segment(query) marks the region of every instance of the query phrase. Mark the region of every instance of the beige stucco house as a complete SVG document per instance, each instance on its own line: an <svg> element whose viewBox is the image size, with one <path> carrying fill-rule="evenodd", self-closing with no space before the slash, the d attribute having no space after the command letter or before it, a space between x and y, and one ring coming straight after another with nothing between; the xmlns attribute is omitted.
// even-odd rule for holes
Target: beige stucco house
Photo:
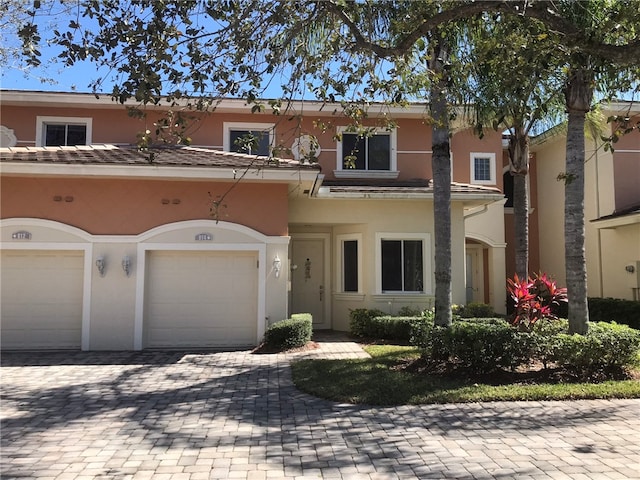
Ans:
<svg viewBox="0 0 640 480"><path fill-rule="evenodd" d="M605 150L601 140L587 137L585 152L585 242L588 282L588 296L593 297L611 297L640 301L640 132L636 129L615 143L613 152ZM535 205L539 233L536 237L539 254L539 269L549 273L561 284L565 283L564 242L563 228L564 216L564 184L556 179L564 169L566 137L562 128L555 128L541 135L532 141L535 169L532 180L537 190ZM619 102L601 106L605 118L614 115L629 116L634 124L640 121L638 104ZM613 127L603 120L602 136L609 136Z"/></svg>
<svg viewBox="0 0 640 480"><path fill-rule="evenodd" d="M244 347L258 344L269 325L296 312L312 312L315 329L348 330L350 308L377 308L395 314L403 305L422 308L432 305L434 292L433 193L431 182L431 134L423 104L396 110L371 108L368 121L376 133L360 141L346 129L349 122L329 106L308 102L294 104L288 115L253 113L241 100L223 100L211 114L189 113L190 147L136 149L137 134L152 129L163 108L149 109L145 118L130 117L123 106L89 94L24 91L0 91L1 236L1 332L3 349L137 350L147 348ZM452 245L453 302L463 304L472 301L490 303L499 313L505 309L506 252L502 138L498 133L480 139L462 127L452 137ZM309 148L309 135L317 137L316 162L308 163L299 154ZM251 147L240 152L236 139L250 132L259 140ZM395 118L395 128L378 127L383 116ZM345 156L355 155L355 168L345 168Z"/></svg>

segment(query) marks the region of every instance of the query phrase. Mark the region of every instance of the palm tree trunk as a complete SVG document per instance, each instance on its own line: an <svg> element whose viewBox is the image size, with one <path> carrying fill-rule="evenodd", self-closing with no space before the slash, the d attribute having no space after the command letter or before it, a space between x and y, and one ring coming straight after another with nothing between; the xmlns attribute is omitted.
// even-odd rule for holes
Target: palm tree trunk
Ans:
<svg viewBox="0 0 640 480"><path fill-rule="evenodd" d="M584 214L585 136L584 131L586 114L590 109L593 94L592 73L585 68L578 67L570 69L565 93L568 118L566 151L565 194L565 254L569 326L569 333L586 334L588 330L587 277L585 251L585 235Z"/></svg>
<svg viewBox="0 0 640 480"><path fill-rule="evenodd" d="M435 259L435 325L448 326L452 323L451 305L452 301L451 254L451 180L449 115L447 101L447 84L446 73L443 68L448 53L446 47L441 40L434 40L433 54L431 68L436 76L431 86L430 94L431 114L433 119L432 142L432 162L434 197L434 237Z"/></svg>
<svg viewBox="0 0 640 480"><path fill-rule="evenodd" d="M510 167L511 173L514 177L513 192L514 227L515 263L516 273L520 279L528 279L528 273L529 257L528 253L529 245L529 209L526 183L529 166L529 138L523 127L517 127L509 141Z"/></svg>

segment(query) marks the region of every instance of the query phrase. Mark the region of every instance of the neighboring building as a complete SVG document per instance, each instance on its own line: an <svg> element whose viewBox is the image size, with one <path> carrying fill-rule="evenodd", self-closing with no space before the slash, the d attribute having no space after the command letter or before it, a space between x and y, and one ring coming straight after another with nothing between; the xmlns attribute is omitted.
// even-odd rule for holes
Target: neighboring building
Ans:
<svg viewBox="0 0 640 480"><path fill-rule="evenodd" d="M640 132L636 130L622 137L614 146L614 152L605 151L601 141L587 138L585 152L585 243L589 296L640 300L640 163ZM536 169L531 182L537 189L535 208L539 225L539 235L533 236L539 255L539 269L552 275L561 286L565 284L564 240L564 184L556 178L564 171L566 138L563 128L555 128L539 136L532 141L531 151L536 159L532 162ZM622 102L602 106L604 116L619 115L631 117L635 123L640 120L640 110L637 105ZM603 136L608 136L613 125L602 123Z"/></svg>
<svg viewBox="0 0 640 480"><path fill-rule="evenodd" d="M433 192L431 182L431 129L425 121L425 105L369 112L369 124L374 128L385 115L397 120L397 129L378 128L376 134L360 142L345 128L349 122L328 106L311 102L295 104L290 115L252 114L241 100L224 100L209 114L190 113L190 147L156 148L143 153L134 147L140 132L152 129L159 110L149 107L146 120L129 116L123 106L89 94L1 91L0 121L2 281L2 349L53 348L135 350L144 348L256 346L269 325L296 312L312 312L316 329L349 330L349 309L374 307L394 314L403 306L424 308L434 305ZM464 128L452 136L452 282L454 303L485 302L501 313L505 307L505 225L501 134L495 133L480 139ZM319 139L315 165L295 159L309 146L309 134ZM239 154L237 141L251 131L258 140ZM355 168L345 168L344 157L354 155ZM263 156L272 150L278 162Z"/></svg>

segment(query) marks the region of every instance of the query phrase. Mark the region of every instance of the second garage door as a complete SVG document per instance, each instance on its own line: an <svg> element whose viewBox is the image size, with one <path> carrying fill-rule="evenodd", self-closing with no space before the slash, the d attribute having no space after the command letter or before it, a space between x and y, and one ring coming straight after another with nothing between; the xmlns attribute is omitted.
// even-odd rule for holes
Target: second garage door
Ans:
<svg viewBox="0 0 640 480"><path fill-rule="evenodd" d="M253 252L209 252L155 251L149 253L145 329L145 347L157 348L250 346L257 343L257 317L258 283L257 253Z"/></svg>

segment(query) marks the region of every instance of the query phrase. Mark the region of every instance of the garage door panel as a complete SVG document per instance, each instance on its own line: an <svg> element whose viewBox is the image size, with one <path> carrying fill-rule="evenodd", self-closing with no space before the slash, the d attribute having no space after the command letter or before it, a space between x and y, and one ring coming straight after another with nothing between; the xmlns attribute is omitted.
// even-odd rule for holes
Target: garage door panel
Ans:
<svg viewBox="0 0 640 480"><path fill-rule="evenodd" d="M1 341L3 349L74 348L80 348L81 341L84 257L82 252L72 251L2 251L1 293Z"/></svg>
<svg viewBox="0 0 640 480"><path fill-rule="evenodd" d="M145 323L146 343L149 347L222 346L243 346L255 344L257 335L257 256L255 252L151 252L149 256L149 268Z"/></svg>

